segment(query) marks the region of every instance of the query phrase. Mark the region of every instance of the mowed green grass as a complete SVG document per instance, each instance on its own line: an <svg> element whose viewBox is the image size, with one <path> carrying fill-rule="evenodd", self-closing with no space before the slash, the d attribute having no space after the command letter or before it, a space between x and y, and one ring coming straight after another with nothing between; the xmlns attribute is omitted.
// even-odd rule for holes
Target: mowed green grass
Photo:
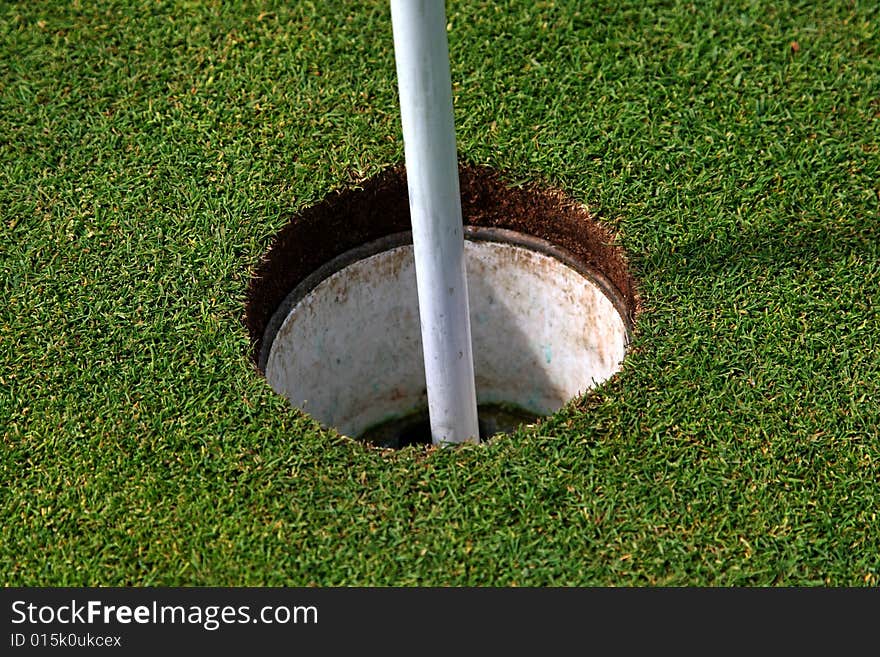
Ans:
<svg viewBox="0 0 880 657"><path fill-rule="evenodd" d="M0 9L0 575L3 585L339 585L878 586L880 563L880 11L875 1L731 1L449 2L447 8L460 158L506 170L510 180L553 183L586 205L625 245L644 302L632 350L618 376L536 426L476 448L379 451L323 429L274 394L249 360L249 340L242 321L249 273L292 213L403 160L389 12L386 2L5 2Z"/></svg>

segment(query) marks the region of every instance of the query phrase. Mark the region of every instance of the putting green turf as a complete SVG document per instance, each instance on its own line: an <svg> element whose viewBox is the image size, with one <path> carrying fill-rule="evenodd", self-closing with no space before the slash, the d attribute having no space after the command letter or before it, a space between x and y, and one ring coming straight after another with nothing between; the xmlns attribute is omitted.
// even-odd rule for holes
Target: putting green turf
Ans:
<svg viewBox="0 0 880 657"><path fill-rule="evenodd" d="M511 181L546 181L564 189L620 234L644 301L631 354L618 377L536 426L480 447L378 451L325 431L276 396L252 366L242 317L249 272L291 213L402 160L389 11L386 2L83 2L5 2L0 9L0 529L0 583L8 585L794 585L875 586L880 584L880 222L880 11L876 2L653 2L448 2L449 34L459 150L462 160L506 170Z"/></svg>

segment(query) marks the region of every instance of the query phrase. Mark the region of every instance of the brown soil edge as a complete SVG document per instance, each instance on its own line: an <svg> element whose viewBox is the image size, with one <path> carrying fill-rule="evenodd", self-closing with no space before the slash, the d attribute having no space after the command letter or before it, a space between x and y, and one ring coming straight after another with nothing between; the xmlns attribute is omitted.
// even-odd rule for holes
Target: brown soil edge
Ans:
<svg viewBox="0 0 880 657"><path fill-rule="evenodd" d="M276 236L265 255L253 270L246 296L244 321L251 339L251 358L258 368L264 333L271 318L293 288L322 264L355 247L392 234L411 230L405 167L399 164L367 180L357 187L334 192L318 203L294 215ZM466 225L512 230L545 240L568 251L585 267L600 272L615 287L627 309L629 325L633 327L638 304L636 285L629 271L624 252L609 229L593 220L586 208L558 190L533 184L514 187L505 183L501 172L485 166L459 165L459 175L463 220Z"/></svg>

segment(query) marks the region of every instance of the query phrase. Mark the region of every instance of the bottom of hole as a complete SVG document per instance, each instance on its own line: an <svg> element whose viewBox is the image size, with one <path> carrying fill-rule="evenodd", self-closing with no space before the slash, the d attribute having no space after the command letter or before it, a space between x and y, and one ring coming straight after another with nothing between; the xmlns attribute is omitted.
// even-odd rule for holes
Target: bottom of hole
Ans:
<svg viewBox="0 0 880 657"><path fill-rule="evenodd" d="M432 444L428 408L398 418L380 423L365 431L359 439L364 442L378 447L396 449L414 445L428 445ZM496 435L512 432L523 424L531 424L537 421L539 416L512 404L478 404L478 420L481 442L486 442Z"/></svg>

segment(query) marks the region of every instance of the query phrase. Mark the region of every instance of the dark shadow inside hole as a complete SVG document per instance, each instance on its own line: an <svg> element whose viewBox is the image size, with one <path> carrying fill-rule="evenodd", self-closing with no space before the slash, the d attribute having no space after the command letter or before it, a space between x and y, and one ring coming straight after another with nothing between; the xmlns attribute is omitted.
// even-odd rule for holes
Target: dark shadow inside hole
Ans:
<svg viewBox="0 0 880 657"><path fill-rule="evenodd" d="M429 417L427 408L408 415L383 422L368 429L358 438L362 441L376 447L398 449L415 445L428 445L432 443ZM487 442L497 435L511 433L521 426L535 423L540 417L515 405L514 404L478 404L478 420L481 442Z"/></svg>

